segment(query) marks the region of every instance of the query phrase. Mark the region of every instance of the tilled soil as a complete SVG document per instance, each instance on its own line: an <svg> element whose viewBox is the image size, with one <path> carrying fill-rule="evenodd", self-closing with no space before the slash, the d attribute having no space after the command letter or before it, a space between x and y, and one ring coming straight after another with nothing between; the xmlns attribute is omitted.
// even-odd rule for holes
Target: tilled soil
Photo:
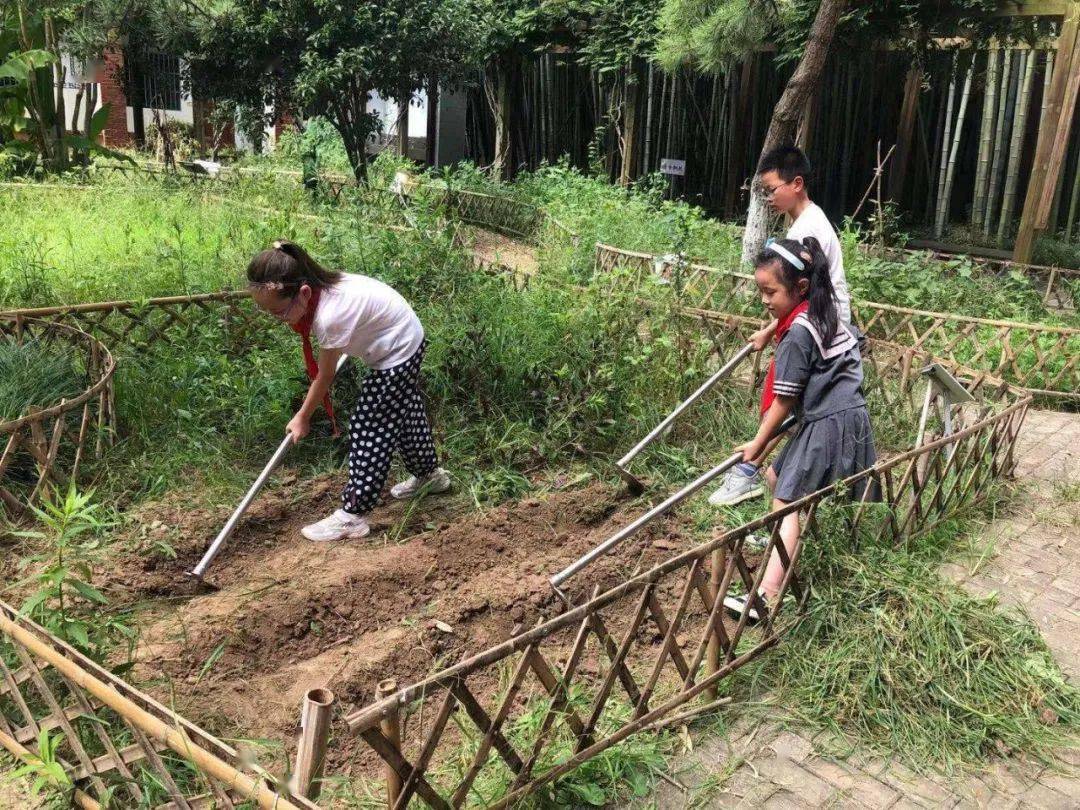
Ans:
<svg viewBox="0 0 1080 810"><path fill-rule="evenodd" d="M333 508L338 497L334 479L323 478L279 492L261 497L206 578L220 589L197 594L183 577L227 516L228 509L189 513L181 507L155 507L143 549L121 562L109 576L114 596L154 605L141 633L135 676L194 720L221 734L282 740L290 750L303 694L311 688L328 686L338 696L341 714L372 701L378 681L393 677L401 687L505 639L560 609L547 578L614 532L645 508L606 482L557 492L481 512L464 512L460 499L433 496L418 504L388 504L373 513L374 533L360 541L314 544L301 538L299 528ZM594 586L609 587L694 543L673 521L661 521L622 545L618 554L603 557L571 584L570 596L581 601ZM338 726L329 769L337 774L373 764L371 754ZM145 553L155 538L170 541L177 559Z"/></svg>

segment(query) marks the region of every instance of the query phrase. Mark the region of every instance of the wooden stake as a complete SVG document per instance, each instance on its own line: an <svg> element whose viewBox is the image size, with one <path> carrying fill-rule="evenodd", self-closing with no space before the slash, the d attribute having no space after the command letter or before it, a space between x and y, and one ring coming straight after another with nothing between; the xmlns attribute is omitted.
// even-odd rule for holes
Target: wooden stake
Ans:
<svg viewBox="0 0 1080 810"><path fill-rule="evenodd" d="M396 709L388 713L380 722L380 728L383 735L396 749L400 750L401 744L400 721L400 709ZM402 787L402 779L394 768L387 764L384 770L387 789L387 808L393 810L401 793ZM376 699L381 700L397 692L397 682L393 679L385 679L378 684L376 691Z"/></svg>
<svg viewBox="0 0 1080 810"><path fill-rule="evenodd" d="M726 565L726 551L724 547L720 547L711 552L711 564L709 586L709 594L714 603L717 598ZM706 662L706 678L713 675L720 669L723 653L717 634L713 633L709 639ZM706 691L710 700L717 700L719 681L710 685Z"/></svg>
<svg viewBox="0 0 1080 810"><path fill-rule="evenodd" d="M896 154L889 180L889 197L895 201L899 202L904 193L909 156L911 151L913 133L923 75L921 65L912 65L908 70L905 82L904 95L896 141Z"/></svg>
<svg viewBox="0 0 1080 810"><path fill-rule="evenodd" d="M325 757L331 724L332 709L335 699L334 695L330 690L322 688L308 690L304 697L301 710L301 729L299 738L295 771L295 782L294 793L302 797L314 800L319 796L325 763Z"/></svg>
<svg viewBox="0 0 1080 810"><path fill-rule="evenodd" d="M1077 59L1078 29L1080 22L1080 4L1073 4L1058 39L1054 71L1050 81L1044 115L1042 120L1020 226L1014 248L1014 260L1021 263L1029 263L1034 250L1034 245L1038 232L1046 227L1046 220L1055 190L1080 83L1080 71Z"/></svg>

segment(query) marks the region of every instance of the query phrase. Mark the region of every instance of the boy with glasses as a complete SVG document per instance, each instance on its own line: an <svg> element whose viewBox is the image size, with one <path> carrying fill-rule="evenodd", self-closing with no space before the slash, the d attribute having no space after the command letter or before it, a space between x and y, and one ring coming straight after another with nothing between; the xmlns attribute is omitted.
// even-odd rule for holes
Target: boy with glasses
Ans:
<svg viewBox="0 0 1080 810"><path fill-rule="evenodd" d="M851 327L850 297L844 271L841 245L835 231L822 209L810 199L807 188L811 170L807 157L799 148L784 145L766 153L758 163L756 179L764 193L771 208L778 213L787 215L792 221L785 238L801 242L807 237L814 237L820 245L827 260L839 321L846 327ZM750 462L742 462L727 473L721 485L708 499L712 505L731 506L764 493L764 482L761 472L762 463L780 440L776 439L767 446L759 456ZM777 325L775 320L751 336L756 351L762 351L773 338Z"/></svg>

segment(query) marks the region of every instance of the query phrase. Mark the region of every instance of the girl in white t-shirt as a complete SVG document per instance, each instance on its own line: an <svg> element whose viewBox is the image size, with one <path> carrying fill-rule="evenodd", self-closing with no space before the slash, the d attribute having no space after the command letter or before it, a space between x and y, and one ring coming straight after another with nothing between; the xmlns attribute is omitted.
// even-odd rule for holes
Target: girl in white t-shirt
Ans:
<svg viewBox="0 0 1080 810"><path fill-rule="evenodd" d="M362 382L359 399L349 423L349 477L342 496L342 507L325 519L301 529L304 537L320 542L362 537L371 530L364 516L375 505L387 477L393 452L398 451L412 477L390 489L393 497L403 499L424 492L446 492L450 486L449 475L440 468L419 385L426 341L421 323L407 301L391 287L370 277L325 270L301 246L282 240L253 257L246 272L256 305L291 326L302 337L305 360L311 383L303 404L285 428L296 443L309 433L311 415L322 402L334 420L329 393L339 358L344 354L361 360L371 369ZM310 337L314 334L321 349L316 361Z"/></svg>

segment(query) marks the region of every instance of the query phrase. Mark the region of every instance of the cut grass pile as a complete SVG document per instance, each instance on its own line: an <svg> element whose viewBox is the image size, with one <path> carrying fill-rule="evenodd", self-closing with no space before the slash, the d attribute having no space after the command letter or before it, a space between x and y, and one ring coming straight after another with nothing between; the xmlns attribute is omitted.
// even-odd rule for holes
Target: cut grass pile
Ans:
<svg viewBox="0 0 1080 810"><path fill-rule="evenodd" d="M9 339L0 339L0 422L20 418L32 405L43 408L59 403L61 399L77 396L84 390L85 377L63 346L40 340L27 340L17 343Z"/></svg>

